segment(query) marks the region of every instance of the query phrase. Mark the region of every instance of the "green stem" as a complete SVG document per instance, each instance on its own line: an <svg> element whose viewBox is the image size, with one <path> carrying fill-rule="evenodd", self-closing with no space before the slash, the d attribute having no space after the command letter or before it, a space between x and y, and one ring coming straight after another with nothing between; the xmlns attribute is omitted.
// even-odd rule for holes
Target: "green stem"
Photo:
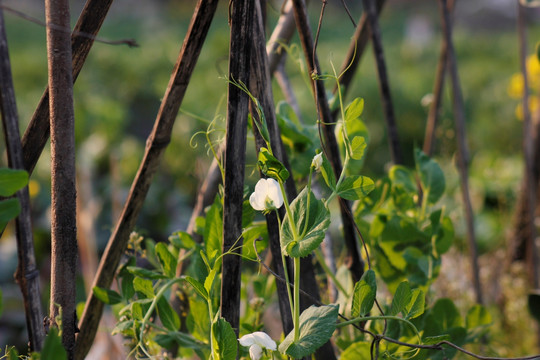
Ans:
<svg viewBox="0 0 540 360"><path fill-rule="evenodd" d="M294 342L297 342L299 338L299 326L300 306L299 302L300 294L299 289L300 291L300 257L295 257L294 260L294 319L293 317L294 325Z"/></svg>
<svg viewBox="0 0 540 360"><path fill-rule="evenodd" d="M345 326L359 322L363 322L371 320L394 320L403 322L409 325L413 330L418 339L421 340L420 334L419 334L418 330L415 325L410 322L410 321L400 317L396 316L384 315L380 315L382 316L370 316L357 318L342 322L337 324L335 328L340 328Z"/></svg>
<svg viewBox="0 0 540 360"><path fill-rule="evenodd" d="M313 167L310 166L310 172L308 177L308 181L307 190L308 191L307 198L307 207L305 221L302 233L299 237L301 239L305 236L306 232L307 232L309 219L310 206L311 188L311 183L312 177Z"/></svg>
<svg viewBox="0 0 540 360"><path fill-rule="evenodd" d="M286 281L286 285L289 302L290 309L292 317L294 313L292 293L290 287L290 283L287 266L286 261L286 259L283 251L280 251L281 255L282 263L284 272L284 276ZM276 209L276 215L278 220L278 224L280 233L280 240L281 238L281 221L279 215L279 214Z"/></svg>
<svg viewBox="0 0 540 360"><path fill-rule="evenodd" d="M279 182L280 187L284 201L284 203L289 221L292 233L293 233L293 240L297 241L298 237L298 233L296 228L296 224L295 224L292 216L292 212L287 198L283 183L280 179L278 182Z"/></svg>
<svg viewBox="0 0 540 360"><path fill-rule="evenodd" d="M320 248L319 247L315 249L315 254L318 261L321 266L327 275L328 276L330 277L332 281L344 295L348 298L349 296L348 292L345 289L341 283L340 283L335 275L328 266L325 261L324 257Z"/></svg>

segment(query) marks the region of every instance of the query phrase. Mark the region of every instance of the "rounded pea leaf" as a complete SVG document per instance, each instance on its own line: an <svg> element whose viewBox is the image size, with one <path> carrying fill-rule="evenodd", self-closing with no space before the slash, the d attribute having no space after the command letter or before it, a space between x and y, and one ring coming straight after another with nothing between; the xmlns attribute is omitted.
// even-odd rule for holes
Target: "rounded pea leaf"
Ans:
<svg viewBox="0 0 540 360"><path fill-rule="evenodd" d="M214 339L211 340L214 342L214 359L230 360L234 360L236 359L238 347L236 335L231 325L225 319L220 317L212 324L213 330Z"/></svg>
<svg viewBox="0 0 540 360"><path fill-rule="evenodd" d="M23 170L18 170L7 168L0 168L0 196L6 197L11 196L17 191L27 185L28 181L28 173Z"/></svg>
<svg viewBox="0 0 540 360"><path fill-rule="evenodd" d="M353 201L362 199L370 193L375 187L374 182L369 177L361 176L349 176L343 179L343 180L337 188L337 194L341 197L345 199Z"/></svg>
<svg viewBox="0 0 540 360"><path fill-rule="evenodd" d="M100 300L106 304L113 305L119 303L123 300L122 296L116 292L112 290L95 286L92 290L93 290L94 295Z"/></svg>
<svg viewBox="0 0 540 360"><path fill-rule="evenodd" d="M11 198L4 200L0 201L0 231L4 229L8 222L18 216L21 210L21 207L18 198Z"/></svg>
<svg viewBox="0 0 540 360"><path fill-rule="evenodd" d="M326 231L330 224L330 215L329 211L321 200L318 200L312 192L309 193L305 187L302 191L292 203L290 207L297 231L300 233L298 239L295 239L288 216L286 216L281 227L281 247L283 252L287 255L293 257L304 257L309 255L313 250L317 248L324 239Z"/></svg>
<svg viewBox="0 0 540 360"><path fill-rule="evenodd" d="M351 312L353 317L363 317L367 315L371 310L373 306L376 295L377 287L376 283L375 274L373 270L369 270L364 273L361 279L356 283L354 287L353 300L351 306Z"/></svg>
<svg viewBox="0 0 540 360"><path fill-rule="evenodd" d="M291 356L293 358L302 358L313 353L330 339L336 327L339 307L335 305L318 306L313 305L302 312L299 319L300 327L298 340L294 343L294 330L291 331L280 345L279 348L280 353Z"/></svg>
<svg viewBox="0 0 540 360"><path fill-rule="evenodd" d="M392 181L392 185L395 186L401 187L408 192L416 194L417 192L416 182L415 181L414 176L410 170L405 167L401 165L393 165L389 172L389 177Z"/></svg>
<svg viewBox="0 0 540 360"><path fill-rule="evenodd" d="M363 158L365 150L367 146L367 144L365 138L361 136L356 136L352 139L351 146L351 158L355 160L360 160Z"/></svg>
<svg viewBox="0 0 540 360"><path fill-rule="evenodd" d="M285 182L289 178L289 173L285 166L265 148L261 148L259 153L258 160L258 165L261 170L266 176L271 177L279 181Z"/></svg>
<svg viewBox="0 0 540 360"><path fill-rule="evenodd" d="M165 297L160 297L157 303L157 312L160 319L162 323L165 328L171 331L177 331L180 327L180 319L177 313L173 309Z"/></svg>
<svg viewBox="0 0 540 360"><path fill-rule="evenodd" d="M436 203L440 199L444 192L445 188L445 180L443 171L438 164L419 149L415 149L415 160L417 169L420 176L420 180L424 194L427 198L427 201L432 204Z"/></svg>
<svg viewBox="0 0 540 360"><path fill-rule="evenodd" d="M165 275L170 278L174 278L176 274L176 270L177 260L171 252L170 252L165 244L160 242L156 245L155 249L158 260L162 268Z"/></svg>
<svg viewBox="0 0 540 360"><path fill-rule="evenodd" d="M398 286L395 292L388 315L394 316L398 314L403 311L405 311L410 302L411 302L412 294L409 283L406 281L402 281Z"/></svg>

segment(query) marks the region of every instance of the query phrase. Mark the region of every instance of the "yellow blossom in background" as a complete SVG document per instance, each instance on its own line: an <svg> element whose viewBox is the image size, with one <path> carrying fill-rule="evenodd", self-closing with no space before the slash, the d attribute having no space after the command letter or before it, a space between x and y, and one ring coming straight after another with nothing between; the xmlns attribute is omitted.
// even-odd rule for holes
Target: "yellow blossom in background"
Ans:
<svg viewBox="0 0 540 360"><path fill-rule="evenodd" d="M524 84L523 77L521 73L517 73L512 75L507 91L508 95L512 98L517 99L521 98L523 96L523 92Z"/></svg>
<svg viewBox="0 0 540 360"><path fill-rule="evenodd" d="M539 103L538 98L539 97L534 96L530 96L528 100L529 106L529 110L531 115L535 114L538 110ZM523 120L523 107L522 103L521 103L517 105L515 110L515 114L518 120Z"/></svg>
<svg viewBox="0 0 540 360"><path fill-rule="evenodd" d="M529 109L531 114L535 114L538 109L539 104L538 95L540 92L540 62L536 54L528 56L526 62L528 81L528 85L530 89L529 100ZM507 92L510 98L517 99L521 99L524 94L524 81L523 76L520 72L512 75L512 76L508 85ZM523 108L521 102L516 107L515 112L516 118L523 121Z"/></svg>
<svg viewBox="0 0 540 360"><path fill-rule="evenodd" d="M33 180L30 180L28 186L29 190L29 194L31 198L33 198L39 194L40 190L40 185L37 181Z"/></svg>

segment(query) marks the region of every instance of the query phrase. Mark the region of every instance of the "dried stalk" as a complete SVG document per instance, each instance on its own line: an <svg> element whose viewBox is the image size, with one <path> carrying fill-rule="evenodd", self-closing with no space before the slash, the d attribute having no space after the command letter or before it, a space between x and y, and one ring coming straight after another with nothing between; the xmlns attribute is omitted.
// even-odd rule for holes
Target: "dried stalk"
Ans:
<svg viewBox="0 0 540 360"><path fill-rule="evenodd" d="M402 164L403 162L399 140L398 131L395 118L386 66L381 37L381 34L378 22L377 10L375 4L375 0L362 0L370 30L372 43L378 72L380 92L387 126L389 141L391 157L394 164Z"/></svg>
<svg viewBox="0 0 540 360"><path fill-rule="evenodd" d="M172 74L151 134L148 139L144 157L132 185L121 216L109 241L100 263L93 286L109 288L112 282L120 259L126 248L129 235L133 228L151 183L153 176L157 170L162 155L170 139L172 128L203 44L217 6L217 0L200 0L197 4L185 39ZM80 333L77 339L76 359L83 359L89 350L95 336L104 305L91 293L87 300L84 312L80 324Z"/></svg>
<svg viewBox="0 0 540 360"><path fill-rule="evenodd" d="M339 80L340 84L343 88L343 96L345 96L350 86L350 84L357 70L370 37L369 27L367 24L367 12L364 12L357 26L345 58L341 67L341 71L343 74ZM376 0L376 11L378 17L386 0ZM337 109L332 112L332 117L336 119L340 109ZM336 86L333 91L335 93L338 91Z"/></svg>
<svg viewBox="0 0 540 360"><path fill-rule="evenodd" d="M16 193L21 206L21 211L15 222L18 254L18 266L15 274L15 278L21 289L24 303L30 351L40 351L42 347L44 338L43 317L43 312L40 299L39 276L34 251L30 203L28 187L25 187ZM19 122L13 85L7 39L5 29L3 12L0 7L0 103L9 167L16 169L24 169L22 146L19 130Z"/></svg>
<svg viewBox="0 0 540 360"><path fill-rule="evenodd" d="M434 147L436 126L438 122L442 100L442 96L444 88L444 83L447 66L447 44L445 40L441 41L441 46L434 85L433 92L433 99L430 105L426 126L423 149L424 153L431 157L433 153ZM448 12L451 13L454 7L454 0L450 0L448 3Z"/></svg>
<svg viewBox="0 0 540 360"><path fill-rule="evenodd" d="M93 35L97 34L103 22L113 0L87 0L75 27L71 39L72 65L73 70L72 74L73 82L77 79L88 54L94 42L94 38L80 35L81 33L86 34ZM23 149L25 169L31 174L46 144L50 134L49 119L49 89L47 88L42 96L23 137Z"/></svg>
<svg viewBox="0 0 540 360"><path fill-rule="evenodd" d="M225 158L224 159L225 170L223 208L223 253L229 251L233 246L238 247L242 246L242 212L247 122L249 98L236 84L229 83ZM229 79L248 85L250 70L250 58L252 50L250 38L253 30L253 19L255 15L255 6L253 0L235 0L230 5L230 27ZM223 256L221 294L221 314L231 325L238 336L239 329L240 295L241 280L240 276L241 258L234 254Z"/></svg>
<svg viewBox="0 0 540 360"><path fill-rule="evenodd" d="M469 158L466 140L465 115L463 100L457 68L456 58L452 40L452 31L448 9L447 0L440 0L441 19L443 28L445 42L447 43L448 57L448 65L451 79L456 132L458 145L457 150L457 158L464 207L466 219L467 237L469 246L473 285L474 290L477 303L482 304L483 302L479 273L478 259L474 225L474 218L469 191L468 178L468 172Z"/></svg>
<svg viewBox="0 0 540 360"><path fill-rule="evenodd" d="M76 321L75 306L76 281L78 248L77 244L76 221L75 139L71 43L70 34L47 26L47 52L48 58L50 119L51 151L51 209L51 279L50 322L52 326L60 326L56 318L61 314L62 340L69 359L74 357ZM45 10L47 23L53 24L63 27L70 27L70 13L68 0L45 0Z"/></svg>

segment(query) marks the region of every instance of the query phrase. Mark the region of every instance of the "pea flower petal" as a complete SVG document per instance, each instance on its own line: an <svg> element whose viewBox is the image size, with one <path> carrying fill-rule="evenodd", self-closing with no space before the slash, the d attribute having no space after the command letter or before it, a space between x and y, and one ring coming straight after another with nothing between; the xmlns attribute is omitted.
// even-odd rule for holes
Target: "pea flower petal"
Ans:
<svg viewBox="0 0 540 360"><path fill-rule="evenodd" d="M249 347L250 356L252 360L258 360L261 358L263 349L264 348L274 351L277 350L277 344L267 334L263 332L258 331L253 333L242 336L239 340L239 342L242 346Z"/></svg>
<svg viewBox="0 0 540 360"><path fill-rule="evenodd" d="M256 185L255 190L251 195L249 200L252 207L256 210L261 211L265 211L272 210L280 208L283 204L283 197L278 182L273 179L270 178L266 179L260 179Z"/></svg>
<svg viewBox="0 0 540 360"><path fill-rule="evenodd" d="M320 154L315 155L312 161L312 162L311 166L316 170L314 171L319 171L323 163L322 153L318 153Z"/></svg>

